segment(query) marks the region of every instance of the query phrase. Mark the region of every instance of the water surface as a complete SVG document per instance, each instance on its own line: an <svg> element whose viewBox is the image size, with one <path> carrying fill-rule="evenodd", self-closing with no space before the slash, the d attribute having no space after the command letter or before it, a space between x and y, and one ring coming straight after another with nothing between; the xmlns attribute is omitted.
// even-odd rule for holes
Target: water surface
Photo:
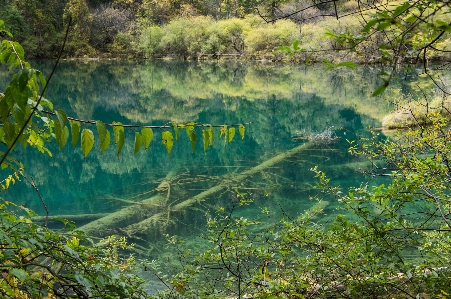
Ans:
<svg viewBox="0 0 451 299"><path fill-rule="evenodd" d="M166 202L161 205L173 206L305 142L307 137L329 130L336 142L319 144L240 182L234 182L226 189L211 196L204 202L190 207L181 215L175 215L163 230L171 234L197 235L210 211L218 205L228 206L236 200L235 190L244 193L254 200L253 204L236 212L246 217L257 217L261 209L266 207L277 213L282 210L294 217L315 204L309 197L318 193L313 187L316 181L310 169L316 165L327 172L335 184L345 187L362 182L359 160L348 154L346 139L353 138L353 134L368 135L368 127L379 127L381 119L391 107L385 99L370 97L373 90L381 83L377 75L380 70L369 67L327 71L321 66L304 66L232 62L227 63L205 62L64 62L59 66L46 96L52 100L56 109L64 109L68 115L85 120L101 120L106 123L117 121L127 124L165 125L170 121L181 123L192 121L217 125L247 123L244 140L237 133L233 141L227 144L216 129L216 141L204 154L200 130L197 131L198 140L193 154L189 140L183 130L169 157L161 141L161 129L154 130L154 138L148 151L133 155L134 130L126 130L126 142L120 158L116 158L116 149L113 145L101 156L98 144L85 160L79 145L73 150L69 144L60 151L52 144L52 158L30 149L15 154L25 162L27 176L34 179L51 215L110 213L159 193L167 197L168 191L157 187L163 180L169 178L171 190ZM43 215L44 209L35 191L22 181L11 189L4 197L26 205ZM406 79L386 93L387 97L415 92ZM48 74L52 66L50 62L35 62L34 66ZM330 199L325 214L333 214L337 204Z"/></svg>

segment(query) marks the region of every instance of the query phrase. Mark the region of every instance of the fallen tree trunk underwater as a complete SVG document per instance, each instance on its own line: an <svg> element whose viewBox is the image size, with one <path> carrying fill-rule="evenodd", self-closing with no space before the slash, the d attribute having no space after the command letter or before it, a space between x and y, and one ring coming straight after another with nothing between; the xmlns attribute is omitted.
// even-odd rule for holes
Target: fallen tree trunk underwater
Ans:
<svg viewBox="0 0 451 299"><path fill-rule="evenodd" d="M134 238L136 234L145 234L145 231L153 227L156 222L166 218L173 212L178 212L187 208L196 203L203 202L209 197L227 189L231 184L242 181L247 178L275 165L297 154L314 146L314 144L308 142L282 153L262 163L231 178L226 178L219 184L181 202L171 207L162 205L169 196L169 191L167 196L157 195L133 205L117 211L83 226L77 229L90 235L98 237L114 233L125 235ZM167 178L159 185L163 187L165 185L170 191L170 186L167 182L173 174L168 174Z"/></svg>
<svg viewBox="0 0 451 299"><path fill-rule="evenodd" d="M148 230L154 228L156 223L163 221L160 227L164 227L168 224L171 213L180 212L197 203L203 202L213 195L226 191L231 186L248 178L296 155L315 146L313 142L307 142L292 149L277 155L254 167L232 177L224 177L221 183L206 190L181 202L172 206L168 202L170 191L170 180L174 173L169 173L157 189L167 192L167 195L159 194L110 214L106 216L80 227L78 229L96 237L101 237L110 234L118 234L133 238L141 239L136 235L142 235L151 234ZM338 166L349 169L356 169L372 165L368 162L356 162L352 167Z"/></svg>

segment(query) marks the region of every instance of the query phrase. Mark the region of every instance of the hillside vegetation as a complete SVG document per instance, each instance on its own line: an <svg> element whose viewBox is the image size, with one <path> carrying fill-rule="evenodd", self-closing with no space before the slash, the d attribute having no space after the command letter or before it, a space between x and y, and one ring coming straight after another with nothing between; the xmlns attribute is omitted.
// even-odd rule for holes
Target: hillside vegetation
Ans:
<svg viewBox="0 0 451 299"><path fill-rule="evenodd" d="M0 13L8 29L17 41L22 44L29 58L51 58L55 57L63 39L66 26L71 20L71 27L65 52L66 57L143 58L205 59L234 58L280 60L291 60L309 62L338 59L369 63L377 62L380 57L378 45L383 44L387 37L382 34L376 34L358 45L357 52L344 51L336 40L324 38L325 34L359 34L362 29L362 15L356 13L359 4L355 0L335 2L321 3L313 6L304 0L238 1L225 0L209 1L167 0L160 1L150 0L133 1L121 0L47 0L43 1L31 0L0 0ZM290 45L299 40L300 50L294 56L281 55L277 48ZM446 38L442 50L451 42ZM439 58L443 59L447 55L444 51Z"/></svg>

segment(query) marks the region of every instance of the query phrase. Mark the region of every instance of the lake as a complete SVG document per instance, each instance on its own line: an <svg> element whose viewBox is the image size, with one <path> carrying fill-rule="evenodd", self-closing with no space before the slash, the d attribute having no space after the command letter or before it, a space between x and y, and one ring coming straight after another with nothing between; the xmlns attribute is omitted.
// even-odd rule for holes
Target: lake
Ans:
<svg viewBox="0 0 451 299"><path fill-rule="evenodd" d="M191 143L184 129L180 129L180 137L169 156L161 141L162 129L154 129L154 135L148 151L142 150L134 155L134 129L126 129L124 149L118 159L114 143L101 155L97 139L93 151L84 159L79 143L74 150L69 143L60 151L51 143L52 158L33 149L17 149L16 156L24 161L26 175L34 180L51 216L62 215L109 214L131 207L143 213L109 226L100 226L92 232L97 235L120 234L138 222L153 218L145 227L129 237L140 245L149 258L157 258L168 254L162 250L165 243L162 233L177 234L195 241L201 232L206 220L218 206L229 207L237 203L237 192L254 201L249 205L237 208L234 213L253 219L261 219L261 210L267 208L275 221L281 217L294 217L318 203L310 198L321 194L314 187L316 181L311 168L317 165L328 174L334 184L344 188L364 182L370 184L376 183L361 175L361 170L368 166L362 159L351 156L347 151L348 145L347 139L369 135L369 128L380 128L380 120L392 109L388 100L416 94L417 81L409 77L396 81L383 97L371 97L372 92L382 83L378 76L380 69L367 66L354 69L341 69L325 71L323 66L308 66L273 64L255 62L87 61L62 61L50 85L46 97L54 102L55 109L64 109L69 117L87 120L101 120L106 123L117 121L127 124L163 126L171 121L178 123L194 122L203 124L222 125L252 123L245 126L244 138L237 132L230 144L220 137L219 128L215 128L215 142L204 152L201 129L197 127L197 141L192 152ZM35 190L22 179L3 196L8 200L27 205L41 215L45 215L45 210ZM324 220L337 212L337 202L326 197ZM33 65L48 75L52 66L52 62L36 61ZM316 136L329 137L310 146L301 147ZM3 71L0 81L2 88L7 83L7 75ZM260 164L276 161L259 170ZM89 222L81 220L76 225L81 226ZM95 125L84 125L95 132ZM138 204L151 198L148 204Z"/></svg>

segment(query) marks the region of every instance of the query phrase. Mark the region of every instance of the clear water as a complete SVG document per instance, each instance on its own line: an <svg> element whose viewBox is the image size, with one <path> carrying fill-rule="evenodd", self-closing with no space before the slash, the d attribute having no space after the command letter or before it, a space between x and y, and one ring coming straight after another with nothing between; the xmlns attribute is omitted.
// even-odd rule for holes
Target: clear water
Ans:
<svg viewBox="0 0 451 299"><path fill-rule="evenodd" d="M73 150L69 143L61 152L52 144L52 158L31 149L14 153L25 163L27 176L33 178L52 215L110 213L160 193L167 197L167 190L158 190L159 183L170 174L171 191L166 205L174 206L192 197L305 142L297 137L321 133L330 128L339 139L334 143L318 145L231 185L209 197L201 203L189 207L181 213L171 215L170 225L160 225L158 233L181 234L194 240L201 230L206 217L217 205L228 206L236 200L235 190L246 192L255 202L235 212L246 217L259 217L261 209L266 207L278 215L283 211L294 217L316 204L308 198L316 193L314 175L309 169L316 165L327 173L338 186L359 185L364 179L358 170L365 165L347 153L347 138L353 138L351 132L361 135L368 135L367 127L379 127L381 118L391 109L387 100L371 97L371 93L380 83L377 74L379 70L369 67L327 71L321 66L304 66L232 62L225 63L165 62L75 62L63 61L49 87L47 98L52 100L56 109L64 109L68 115L81 119L100 120L106 122L119 121L125 124L141 124L164 125L171 120L180 123L191 121L216 125L253 122L247 126L244 140L237 133L231 144L225 144L217 129L215 143L204 155L200 130L194 154L188 138L183 130L169 157L162 143L160 130L154 130L154 138L148 151L133 155L134 130L126 130L126 142L120 158L116 158L116 149L114 144L101 156L98 143L85 160L79 145ZM4 197L20 204L25 204L40 214L44 214L44 209L35 191L23 181L12 187ZM415 92L406 80L395 84L384 96L404 95ZM39 61L33 65L48 74L53 64ZM334 213L337 206L330 198L325 217ZM0 80L3 87L7 81L7 74L2 71ZM152 256L160 250L149 251ZM160 244L157 237L154 244Z"/></svg>

